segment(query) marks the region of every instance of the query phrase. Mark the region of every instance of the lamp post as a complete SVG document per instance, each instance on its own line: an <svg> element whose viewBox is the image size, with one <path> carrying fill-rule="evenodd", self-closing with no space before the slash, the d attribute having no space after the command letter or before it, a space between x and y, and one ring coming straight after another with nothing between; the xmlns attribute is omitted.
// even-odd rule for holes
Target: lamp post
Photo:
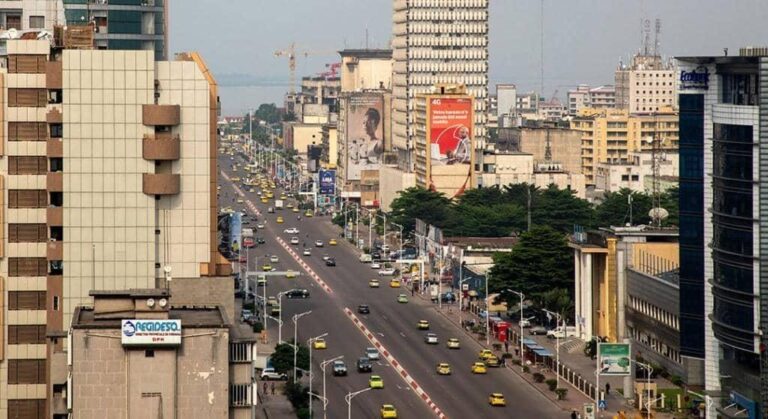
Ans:
<svg viewBox="0 0 768 419"><path fill-rule="evenodd" d="M312 347L314 342L318 340L323 338L328 335L328 333L324 333L320 335L307 340L307 344L309 349L309 408L309 417L312 418L312 383L313 379L312 366Z"/></svg>
<svg viewBox="0 0 768 419"><path fill-rule="evenodd" d="M355 392L351 392L346 395L345 396L345 401L347 402L348 408L348 414L346 418L351 419L351 405L352 399L358 395L371 390L371 389L372 388L368 387L361 390Z"/></svg>
<svg viewBox="0 0 768 419"><path fill-rule="evenodd" d="M630 361L644 368L647 372L646 382L645 395L646 413L648 418L650 419L651 415L650 408L651 410L650 389L650 381L653 370L652 366L632 359ZM709 411L706 413L709 414Z"/></svg>
<svg viewBox="0 0 768 419"><path fill-rule="evenodd" d="M278 324L279 322L278 337L278 343L283 343L282 338L282 327L283 323L282 318L282 296L288 292L289 291L285 291L277 293L279 311Z"/></svg>
<svg viewBox="0 0 768 419"><path fill-rule="evenodd" d="M323 413L323 419L327 419L327 406L326 387L326 375L325 370L328 364L332 363L343 358L345 356L341 355L330 359L322 361L320 365L323 377L323 385L322 396L324 400Z"/></svg>
<svg viewBox="0 0 768 419"><path fill-rule="evenodd" d="M293 341L295 345L297 345L297 338L298 320L303 316L311 314L312 310L293 315L292 320L294 324L294 339ZM298 347L299 346L294 346L293 369L293 382L296 383L297 367L297 357Z"/></svg>
<svg viewBox="0 0 768 419"><path fill-rule="evenodd" d="M520 320L519 324L520 328L520 337L519 341L520 347L520 355L521 367L524 368L524 361L523 363L524 356L523 335L524 331L523 320L523 312L524 294L521 292L508 289L507 288L507 291L517 294L520 298ZM558 385L559 387L559 382Z"/></svg>
<svg viewBox="0 0 768 419"><path fill-rule="evenodd" d="M490 345L490 323L489 319L490 315L490 304L488 289L488 284L490 277L490 270L486 271L485 280L485 291L486 313L486 346Z"/></svg>

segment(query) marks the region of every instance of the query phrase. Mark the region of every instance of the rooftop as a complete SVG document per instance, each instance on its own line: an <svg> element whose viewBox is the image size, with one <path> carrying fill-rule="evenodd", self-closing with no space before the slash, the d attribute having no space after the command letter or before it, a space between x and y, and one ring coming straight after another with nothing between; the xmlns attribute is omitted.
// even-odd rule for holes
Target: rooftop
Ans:
<svg viewBox="0 0 768 419"><path fill-rule="evenodd" d="M183 328L228 328L229 325L226 320L226 315L221 306L212 307L171 308L169 314L169 319L180 320ZM72 328L77 329L113 329L121 327L121 319L95 319L93 308L87 307L77 307L73 316Z"/></svg>
<svg viewBox="0 0 768 419"><path fill-rule="evenodd" d="M373 58L387 59L392 57L392 49L346 49L338 52L343 57Z"/></svg>

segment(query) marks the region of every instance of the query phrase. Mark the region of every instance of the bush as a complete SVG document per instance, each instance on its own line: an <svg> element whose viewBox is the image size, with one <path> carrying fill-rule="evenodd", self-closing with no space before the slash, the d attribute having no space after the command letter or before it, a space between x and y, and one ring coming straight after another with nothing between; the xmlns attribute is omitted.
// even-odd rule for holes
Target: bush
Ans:
<svg viewBox="0 0 768 419"><path fill-rule="evenodd" d="M308 407L308 387L303 386L302 384L297 381L295 384L291 379L286 384L284 389L284 393L293 406L298 412L300 409Z"/></svg>
<svg viewBox="0 0 768 419"><path fill-rule="evenodd" d="M256 333L261 333L264 328L264 326L262 322L257 322L253 324L253 332Z"/></svg>
<svg viewBox="0 0 768 419"><path fill-rule="evenodd" d="M558 400L564 400L566 397L568 390L567 388L557 388L553 391L555 391Z"/></svg>
<svg viewBox="0 0 768 419"><path fill-rule="evenodd" d="M523 366L522 370L523 370L524 373L528 373L530 370L531 369L527 366Z"/></svg>
<svg viewBox="0 0 768 419"><path fill-rule="evenodd" d="M674 385L679 386L683 386L684 382L684 381L680 376L676 375L672 375L670 378L670 380Z"/></svg>
<svg viewBox="0 0 768 419"><path fill-rule="evenodd" d="M296 414L298 419L310 419L309 411L308 407L304 408L300 408L296 410Z"/></svg>
<svg viewBox="0 0 768 419"><path fill-rule="evenodd" d="M557 380L555 379L547 379L545 382L547 385L550 391L555 391L557 387Z"/></svg>
<svg viewBox="0 0 768 419"><path fill-rule="evenodd" d="M514 359L512 362L513 364L518 366L521 365L521 361L518 359Z"/></svg>
<svg viewBox="0 0 768 419"><path fill-rule="evenodd" d="M544 382L545 378L546 377L542 374L537 372L532 375L533 377L534 382L539 383L540 383Z"/></svg>

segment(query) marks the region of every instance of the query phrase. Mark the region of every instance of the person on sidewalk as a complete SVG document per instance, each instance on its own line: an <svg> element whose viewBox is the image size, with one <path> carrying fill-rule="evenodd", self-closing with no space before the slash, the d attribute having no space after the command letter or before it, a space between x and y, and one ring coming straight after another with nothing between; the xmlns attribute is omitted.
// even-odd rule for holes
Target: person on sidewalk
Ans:
<svg viewBox="0 0 768 419"><path fill-rule="evenodd" d="M577 414L576 410L572 410L570 417L572 419L577 419L578 417L578 412Z"/></svg>
<svg viewBox="0 0 768 419"><path fill-rule="evenodd" d="M610 383L607 382L605 386L606 392L606 396L610 395Z"/></svg>
<svg viewBox="0 0 768 419"><path fill-rule="evenodd" d="M271 394L274 395L275 395L275 384L273 381L271 384Z"/></svg>
<svg viewBox="0 0 768 419"><path fill-rule="evenodd" d="M267 388L267 384L265 381L263 384L263 393L265 397L268 395Z"/></svg>
<svg viewBox="0 0 768 419"><path fill-rule="evenodd" d="M506 341L504 343L505 348L505 352L508 353L509 351L509 343L510 342Z"/></svg>

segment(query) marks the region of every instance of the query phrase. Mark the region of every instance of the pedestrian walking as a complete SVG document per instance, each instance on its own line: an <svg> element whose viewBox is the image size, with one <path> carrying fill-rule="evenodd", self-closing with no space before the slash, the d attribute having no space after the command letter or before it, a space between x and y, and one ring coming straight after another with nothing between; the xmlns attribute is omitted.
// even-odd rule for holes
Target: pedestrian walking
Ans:
<svg viewBox="0 0 768 419"><path fill-rule="evenodd" d="M610 383L606 383L605 387L606 391L606 395L609 395L610 393Z"/></svg>
<svg viewBox="0 0 768 419"><path fill-rule="evenodd" d="M265 381L263 384L263 394L266 396L268 394L267 389L267 384Z"/></svg>
<svg viewBox="0 0 768 419"><path fill-rule="evenodd" d="M578 417L578 412L577 414L576 410L572 410L572 412L570 416L571 419L577 419Z"/></svg>
<svg viewBox="0 0 768 419"><path fill-rule="evenodd" d="M509 353L509 345L508 341L506 341L504 342L505 348L505 352Z"/></svg>
<svg viewBox="0 0 768 419"><path fill-rule="evenodd" d="M271 384L271 394L274 395L275 395L275 384L273 381Z"/></svg>

